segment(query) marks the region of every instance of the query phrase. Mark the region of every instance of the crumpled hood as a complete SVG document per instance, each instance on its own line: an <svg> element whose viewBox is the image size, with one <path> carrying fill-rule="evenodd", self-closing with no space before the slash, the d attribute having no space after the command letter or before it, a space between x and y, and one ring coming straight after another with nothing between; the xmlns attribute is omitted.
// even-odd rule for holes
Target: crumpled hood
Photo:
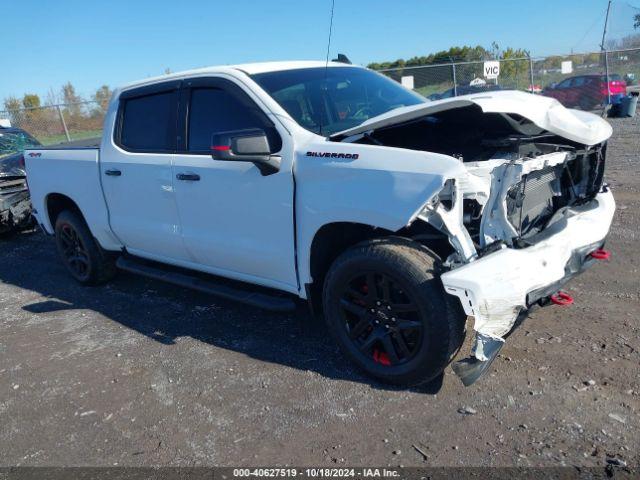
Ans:
<svg viewBox="0 0 640 480"><path fill-rule="evenodd" d="M452 109L477 105L486 113L516 114L529 120L542 129L573 141L587 145L595 145L608 139L612 134L612 127L603 118L590 113L566 108L553 98L516 91L496 91L462 96L399 108L370 119L356 127L332 134L331 139L342 138L376 129L406 122L425 116Z"/></svg>

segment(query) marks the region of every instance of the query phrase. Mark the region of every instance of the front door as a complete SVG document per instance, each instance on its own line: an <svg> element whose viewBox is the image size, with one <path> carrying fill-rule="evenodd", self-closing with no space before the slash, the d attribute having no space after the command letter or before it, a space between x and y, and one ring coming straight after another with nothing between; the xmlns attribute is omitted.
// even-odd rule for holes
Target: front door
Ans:
<svg viewBox="0 0 640 480"><path fill-rule="evenodd" d="M293 209L294 189L292 170L293 147L288 133L283 129L279 130L247 92L230 80L219 78L185 80L181 95L179 118L179 153L174 157L173 168L176 198L185 246L193 262L205 267L212 273L294 292L297 288L294 247ZM281 167L278 172L264 175L253 163L215 160L211 157L212 137L218 133L252 128L262 129L267 133L272 153L282 156Z"/></svg>

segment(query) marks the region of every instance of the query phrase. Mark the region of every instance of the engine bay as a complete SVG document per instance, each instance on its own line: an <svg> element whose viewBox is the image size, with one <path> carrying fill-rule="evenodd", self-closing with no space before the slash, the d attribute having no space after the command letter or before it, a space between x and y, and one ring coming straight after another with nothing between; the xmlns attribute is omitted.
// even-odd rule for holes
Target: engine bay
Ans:
<svg viewBox="0 0 640 480"><path fill-rule="evenodd" d="M448 155L463 163L468 173L467 177L456 179L455 185L446 185L437 198L443 207L438 215L442 216L452 210L457 190L462 204L461 212L462 222L475 251L462 252L460 245L454 245L463 262L491 251L503 245L515 248L521 248L532 245L548 226L563 215L564 211L592 200L602 187L606 149L606 141L590 147L546 131L520 115L505 113L486 113L476 104L464 107L449 109L401 123L385 126L343 139L348 142L410 149ZM422 217L442 230L444 225L433 214ZM448 230L452 229L454 219L450 217Z"/></svg>

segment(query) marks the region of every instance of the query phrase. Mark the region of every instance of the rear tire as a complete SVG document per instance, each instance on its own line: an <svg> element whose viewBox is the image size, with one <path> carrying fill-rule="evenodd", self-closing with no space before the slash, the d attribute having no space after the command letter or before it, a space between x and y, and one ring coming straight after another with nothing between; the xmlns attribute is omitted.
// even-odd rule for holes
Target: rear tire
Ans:
<svg viewBox="0 0 640 480"><path fill-rule="evenodd" d="M78 213L66 210L60 213L56 219L55 230L56 245L60 256L66 268L77 281L84 285L98 285L106 282L116 275L115 255L102 249L93 237L85 221Z"/></svg>
<svg viewBox="0 0 640 480"><path fill-rule="evenodd" d="M400 237L392 237L363 242L347 250L335 261L325 279L323 295L325 318L330 331L347 357L370 375L384 382L408 386L428 382L441 374L464 339L465 316L457 299L445 293L440 280L440 259L432 252L418 243Z"/></svg>

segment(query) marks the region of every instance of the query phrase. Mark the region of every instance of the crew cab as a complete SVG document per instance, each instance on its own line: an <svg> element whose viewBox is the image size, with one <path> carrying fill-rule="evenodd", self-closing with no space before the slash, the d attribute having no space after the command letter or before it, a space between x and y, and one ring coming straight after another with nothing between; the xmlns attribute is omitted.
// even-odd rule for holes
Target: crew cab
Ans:
<svg viewBox="0 0 640 480"><path fill-rule="evenodd" d="M460 347L466 333L465 319L473 318L474 344L471 356L453 364L465 384L473 383L491 364L517 320L536 304L570 303L562 284L609 253L603 249L615 209L613 195L603 180L607 140L613 131L605 120L585 112L565 109L557 100L514 91L496 91L430 102L390 79L365 68L337 62L276 62L207 68L147 79L116 89L110 102L101 140L92 148L34 148L26 151L26 167L35 215L44 232L55 236L58 252L73 278L86 285L109 281L119 268L275 310L293 309L295 298L305 299L323 318L346 356L379 380L406 385L429 381L442 373Z"/></svg>

